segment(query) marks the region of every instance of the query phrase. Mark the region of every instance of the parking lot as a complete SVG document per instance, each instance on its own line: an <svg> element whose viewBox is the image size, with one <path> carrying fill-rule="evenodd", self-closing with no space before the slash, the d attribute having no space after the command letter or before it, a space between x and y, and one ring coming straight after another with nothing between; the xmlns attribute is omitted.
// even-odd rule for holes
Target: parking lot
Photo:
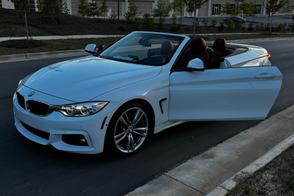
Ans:
<svg viewBox="0 0 294 196"><path fill-rule="evenodd" d="M189 158L198 154L249 127L259 122L257 121L213 122L189 122L169 129L158 135L154 136L153 140L148 144L144 150L130 157L121 159L100 155L78 155L60 152L48 147L41 146L28 141L18 134L13 124L12 96L19 80L28 74L46 65L66 59L60 58L58 59L25 61L9 63L0 63L0 82L1 86L0 95L0 129L1 133L0 148L0 195L73 195L77 194L90 195L122 195L145 183L163 172L176 166ZM251 44L262 46L269 50L273 58L273 63L279 67L284 76L283 85L280 95L270 114L273 114L294 104L294 63L293 59L294 49L294 40L285 40L283 41L268 41L252 42Z"/></svg>

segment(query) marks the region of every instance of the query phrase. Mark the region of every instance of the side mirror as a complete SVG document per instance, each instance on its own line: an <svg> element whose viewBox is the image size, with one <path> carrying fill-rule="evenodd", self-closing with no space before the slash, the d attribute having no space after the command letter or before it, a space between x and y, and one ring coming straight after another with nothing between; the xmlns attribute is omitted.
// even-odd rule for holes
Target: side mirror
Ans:
<svg viewBox="0 0 294 196"><path fill-rule="evenodd" d="M189 62L187 67L188 71L204 71L205 68L204 63L201 59L197 58L190 60L190 62Z"/></svg>
<svg viewBox="0 0 294 196"><path fill-rule="evenodd" d="M85 52L92 54L95 54L97 50L97 48L96 44L87 44L85 48Z"/></svg>

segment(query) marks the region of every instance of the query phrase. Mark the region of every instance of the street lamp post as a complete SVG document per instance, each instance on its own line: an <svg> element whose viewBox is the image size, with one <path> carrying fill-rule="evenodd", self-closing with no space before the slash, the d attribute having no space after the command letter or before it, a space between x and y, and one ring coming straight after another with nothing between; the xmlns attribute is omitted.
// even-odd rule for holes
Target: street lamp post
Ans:
<svg viewBox="0 0 294 196"><path fill-rule="evenodd" d="M117 19L120 20L120 0L117 0Z"/></svg>

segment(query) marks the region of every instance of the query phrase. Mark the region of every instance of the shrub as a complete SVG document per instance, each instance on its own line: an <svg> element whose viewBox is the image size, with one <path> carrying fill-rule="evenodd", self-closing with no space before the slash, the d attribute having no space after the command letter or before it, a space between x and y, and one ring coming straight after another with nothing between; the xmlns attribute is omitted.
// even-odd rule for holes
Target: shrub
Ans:
<svg viewBox="0 0 294 196"><path fill-rule="evenodd" d="M136 18L137 12L137 8L133 1L130 1L128 13L127 11L125 15L126 20L130 22L130 21L134 21Z"/></svg>
<svg viewBox="0 0 294 196"><path fill-rule="evenodd" d="M247 30L250 32L254 31L253 30L253 24L251 23L249 24L248 25Z"/></svg>
<svg viewBox="0 0 294 196"><path fill-rule="evenodd" d="M229 30L235 30L235 23L231 20L226 20L225 23L225 27Z"/></svg>
<svg viewBox="0 0 294 196"><path fill-rule="evenodd" d="M161 27L164 22L165 18L166 17L168 16L171 9L170 5L165 3L164 1L160 0L157 3L156 9L155 7L153 10L153 15L154 17L158 17L159 19L159 23Z"/></svg>
<svg viewBox="0 0 294 196"><path fill-rule="evenodd" d="M173 24L175 25L172 25L169 29L169 31L175 33L180 31L181 29L181 25Z"/></svg>
<svg viewBox="0 0 294 196"><path fill-rule="evenodd" d="M143 15L142 24L143 28L150 29L152 28L154 24L154 20L151 16L150 14L145 14Z"/></svg>
<svg viewBox="0 0 294 196"><path fill-rule="evenodd" d="M219 24L218 29L219 32L223 32L225 28L224 22L220 22L220 26Z"/></svg>
<svg viewBox="0 0 294 196"><path fill-rule="evenodd" d="M211 23L211 27L216 27L217 25L217 21L216 20L212 20Z"/></svg>
<svg viewBox="0 0 294 196"><path fill-rule="evenodd" d="M294 24L291 24L290 27L290 29L293 33L294 31Z"/></svg>

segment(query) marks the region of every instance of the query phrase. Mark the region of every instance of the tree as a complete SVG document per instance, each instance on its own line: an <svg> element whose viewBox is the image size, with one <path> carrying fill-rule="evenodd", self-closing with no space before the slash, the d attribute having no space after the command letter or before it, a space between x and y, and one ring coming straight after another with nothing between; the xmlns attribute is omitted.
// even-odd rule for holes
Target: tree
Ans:
<svg viewBox="0 0 294 196"><path fill-rule="evenodd" d="M172 8L174 12L179 12L180 14L181 20L180 18L180 22L182 25L182 20L184 13L185 6L186 4L185 0L174 0L174 1L171 5Z"/></svg>
<svg viewBox="0 0 294 196"><path fill-rule="evenodd" d="M272 33L272 16L282 8L286 5L287 1L288 0L266 0L266 4L268 16L270 22L269 29L270 33Z"/></svg>
<svg viewBox="0 0 294 196"><path fill-rule="evenodd" d="M207 0L185 0L185 3L187 7L187 10L192 13L194 12L193 27L193 31L194 35L196 31L196 16L197 18L196 14L197 10L201 8L201 6L207 2Z"/></svg>
<svg viewBox="0 0 294 196"><path fill-rule="evenodd" d="M64 12L64 2L61 0L39 0L39 10L44 13L54 15L59 14Z"/></svg>
<svg viewBox="0 0 294 196"><path fill-rule="evenodd" d="M90 6L87 0L80 0L79 7L78 7L79 9L78 10L79 14L83 16L87 16L88 15L90 10Z"/></svg>
<svg viewBox="0 0 294 196"><path fill-rule="evenodd" d="M106 0L104 0L102 3L101 8L100 6L100 11L103 17L105 18L107 13L108 9L106 2Z"/></svg>
<svg viewBox="0 0 294 196"><path fill-rule="evenodd" d="M27 13L29 10L31 3L31 1L27 0L14 0L14 4L16 5L16 9L21 10L24 12L24 18L26 33L26 37L28 41L30 36L29 30L28 21Z"/></svg>
<svg viewBox="0 0 294 196"><path fill-rule="evenodd" d="M93 2L89 3L88 11L87 15L90 16L100 16L101 14L100 8L97 6L96 2Z"/></svg>
<svg viewBox="0 0 294 196"><path fill-rule="evenodd" d="M230 15L236 16L237 14L238 16L237 8L236 10L235 4L233 4L225 3L223 7L222 6L223 13Z"/></svg>
<svg viewBox="0 0 294 196"><path fill-rule="evenodd" d="M235 4L233 4L225 3L223 7L222 6L223 13L225 13L229 15L235 15L233 16L244 14L244 15L248 15L252 16L252 15L256 14L256 8L255 4L244 0L235 0Z"/></svg>
<svg viewBox="0 0 294 196"><path fill-rule="evenodd" d="M161 27L164 22L164 18L168 16L171 9L170 10L170 5L166 3L161 0L159 0L156 7L153 11L153 16L155 17L159 17L159 23Z"/></svg>
<svg viewBox="0 0 294 196"><path fill-rule="evenodd" d="M242 14L251 16L255 14L256 13L256 9L255 4L248 2L242 1L239 7L239 8L242 13Z"/></svg>
<svg viewBox="0 0 294 196"><path fill-rule="evenodd" d="M142 22L143 28L150 29L151 29L154 23L154 18L152 18L150 14L147 13L143 15Z"/></svg>
<svg viewBox="0 0 294 196"><path fill-rule="evenodd" d="M23 10L30 11L33 10L29 8L33 8L35 5L34 0L14 0L13 3L14 1L15 9L18 10Z"/></svg>
<svg viewBox="0 0 294 196"><path fill-rule="evenodd" d="M275 14L277 12L287 4L287 0L267 0L266 4L267 10L268 13L271 14Z"/></svg>
<svg viewBox="0 0 294 196"><path fill-rule="evenodd" d="M129 3L129 8L125 15L127 21L134 21L135 17L136 19L137 11L137 7L134 2L135 1L131 0Z"/></svg>

